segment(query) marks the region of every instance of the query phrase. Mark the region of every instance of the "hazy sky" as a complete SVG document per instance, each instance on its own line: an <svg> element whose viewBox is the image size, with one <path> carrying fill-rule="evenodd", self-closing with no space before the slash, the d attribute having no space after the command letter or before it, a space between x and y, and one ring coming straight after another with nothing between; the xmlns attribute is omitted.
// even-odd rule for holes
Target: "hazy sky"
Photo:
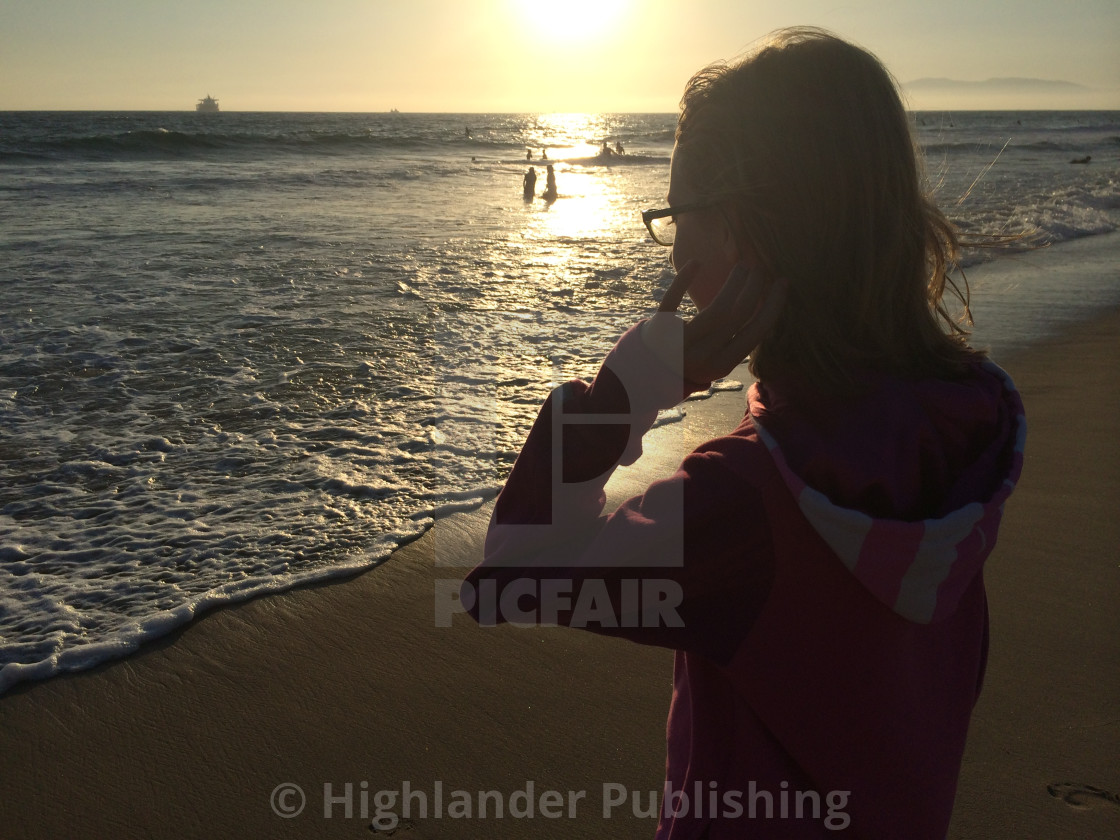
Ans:
<svg viewBox="0 0 1120 840"><path fill-rule="evenodd" d="M0 109L189 109L206 93L217 97L225 110L506 112L595 111L674 111L685 81L695 70L714 59L732 57L774 28L799 24L820 25L873 50L902 83L930 76L977 82L998 76L1070 81L1086 88L1057 94L1043 90L1010 93L913 91L909 103L916 108L1120 108L1120 0L885 0L361 0L0 0Z"/></svg>

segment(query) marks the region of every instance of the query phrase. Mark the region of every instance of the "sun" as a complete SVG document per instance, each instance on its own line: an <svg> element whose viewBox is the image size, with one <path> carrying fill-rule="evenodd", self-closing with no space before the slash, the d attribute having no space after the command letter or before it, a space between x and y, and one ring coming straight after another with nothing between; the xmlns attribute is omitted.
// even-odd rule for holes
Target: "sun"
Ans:
<svg viewBox="0 0 1120 840"><path fill-rule="evenodd" d="M589 44L600 40L616 32L619 23L630 4L630 0L514 0L531 31L530 37L545 44L574 46Z"/></svg>

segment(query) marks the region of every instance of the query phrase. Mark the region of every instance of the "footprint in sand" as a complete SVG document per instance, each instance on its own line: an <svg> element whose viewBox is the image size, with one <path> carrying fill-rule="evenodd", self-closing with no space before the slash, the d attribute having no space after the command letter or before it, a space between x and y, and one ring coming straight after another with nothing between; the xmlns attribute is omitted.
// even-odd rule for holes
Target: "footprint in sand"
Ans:
<svg viewBox="0 0 1120 840"><path fill-rule="evenodd" d="M424 840L429 836L420 830L414 821L406 819L399 819L396 825L392 828L379 828L371 823L368 829L377 837L397 837L397 840Z"/></svg>
<svg viewBox="0 0 1120 840"><path fill-rule="evenodd" d="M399 833L405 834L412 840L419 836L412 830L415 829L415 824L409 820L400 820L391 828L378 828L373 822L368 826L370 831L377 836L391 837Z"/></svg>
<svg viewBox="0 0 1120 840"><path fill-rule="evenodd" d="M1047 788L1050 794L1074 807L1083 808L1090 807L1095 804L1105 803L1120 806L1120 794L1110 792L1094 786L1074 783L1063 783L1059 784L1049 784Z"/></svg>

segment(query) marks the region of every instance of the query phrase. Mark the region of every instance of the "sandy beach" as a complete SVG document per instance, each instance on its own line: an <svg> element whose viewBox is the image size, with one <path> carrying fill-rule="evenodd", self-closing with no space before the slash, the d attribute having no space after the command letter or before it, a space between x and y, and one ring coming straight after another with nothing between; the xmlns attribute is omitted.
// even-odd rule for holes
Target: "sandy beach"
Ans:
<svg viewBox="0 0 1120 840"><path fill-rule="evenodd" d="M439 581L456 580L477 560L490 506L446 519L382 566L344 582L302 589L214 612L130 657L86 672L18 686L0 698L1 825L5 837L369 837L380 791L408 792L411 817L394 827L398 838L649 838L657 823L631 815L630 800L603 813L618 798L660 790L664 763L664 722L671 691L671 653L561 629L479 628L461 614L447 627L436 626ZM1112 310L1021 352L1000 359L1022 390L1030 429L1024 478L1007 508L998 546L987 566L992 636L986 684L973 720L951 838L1113 838L1120 827L1120 650L1117 646L1120 544L1120 310ZM675 465L686 448L735 425L743 409L741 391L689 404L687 421L656 429L647 439L647 458L611 481L613 498L626 496ZM405 802L399 794L389 809L400 817ZM499 798L505 815L493 816Z"/></svg>

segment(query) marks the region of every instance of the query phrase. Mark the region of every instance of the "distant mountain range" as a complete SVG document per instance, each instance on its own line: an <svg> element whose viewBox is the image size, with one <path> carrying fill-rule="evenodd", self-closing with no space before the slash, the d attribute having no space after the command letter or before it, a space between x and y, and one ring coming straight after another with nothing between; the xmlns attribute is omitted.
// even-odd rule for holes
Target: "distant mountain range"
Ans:
<svg viewBox="0 0 1120 840"><path fill-rule="evenodd" d="M915 92L996 93L1069 93L1087 92L1091 89L1083 85L1067 81L1014 77L1001 77L978 81L970 81L945 78L922 78L905 83L905 88Z"/></svg>

